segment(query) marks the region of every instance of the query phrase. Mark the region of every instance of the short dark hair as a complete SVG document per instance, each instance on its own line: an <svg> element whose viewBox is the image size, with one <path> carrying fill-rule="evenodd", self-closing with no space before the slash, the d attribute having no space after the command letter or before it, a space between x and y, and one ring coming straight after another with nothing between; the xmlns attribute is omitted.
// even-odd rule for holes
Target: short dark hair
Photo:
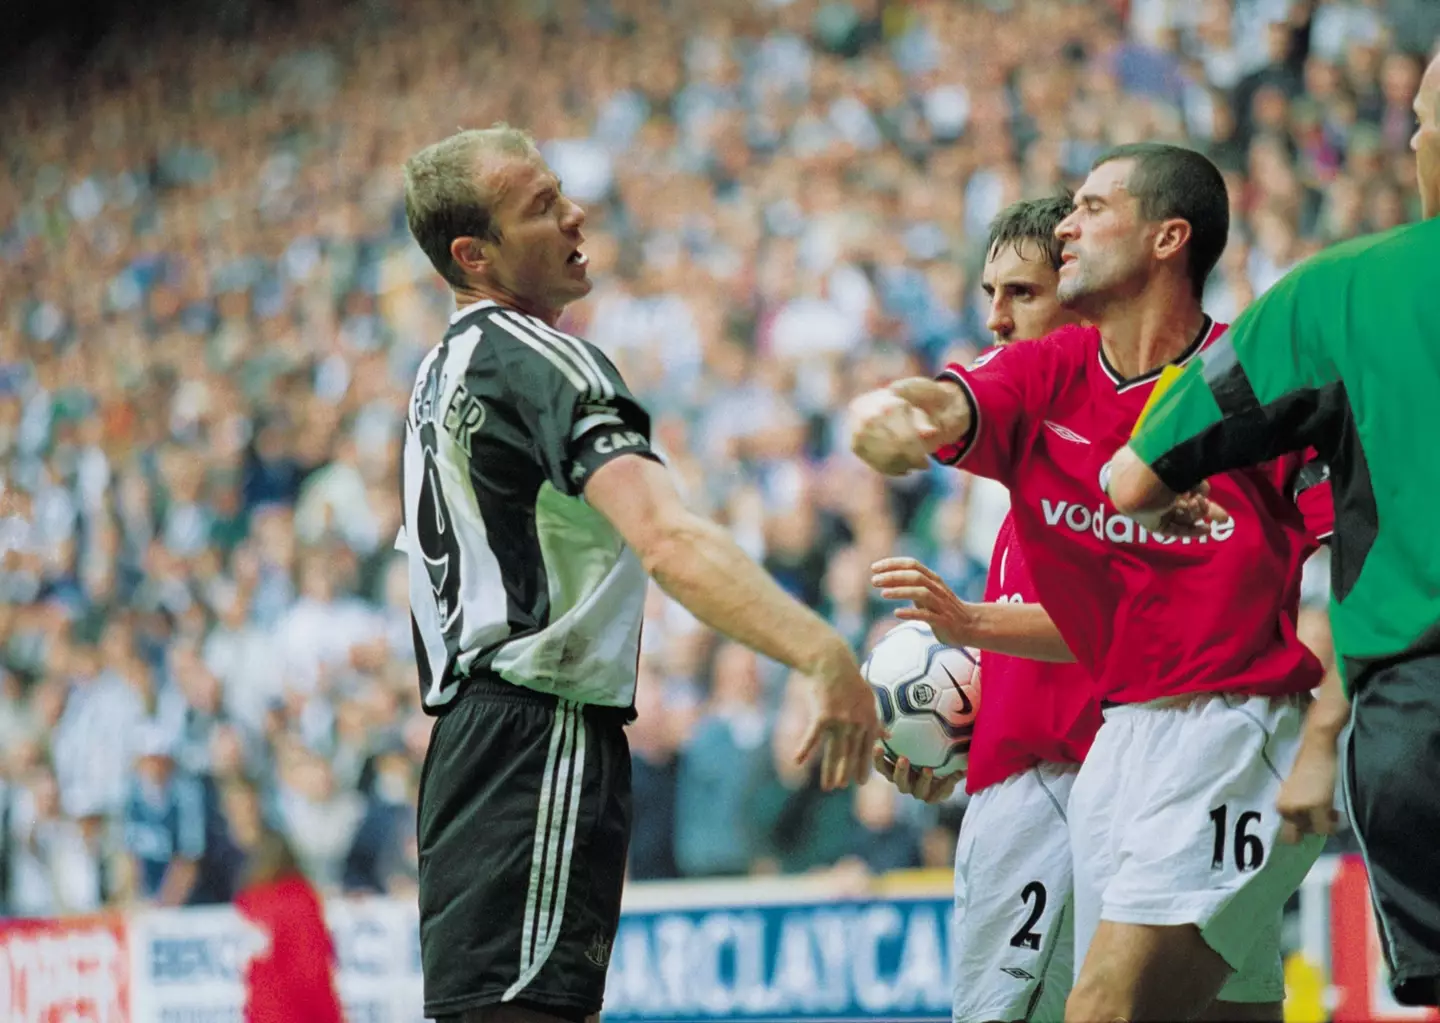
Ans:
<svg viewBox="0 0 1440 1023"><path fill-rule="evenodd" d="M1003 209L991 222L986 249L986 259L992 258L1001 246L1010 245L1023 257L1022 244L1033 241L1047 257L1053 269L1059 270L1063 245L1056 236L1057 227L1074 209L1073 196L1067 191L1050 197L1017 201Z"/></svg>
<svg viewBox="0 0 1440 1023"><path fill-rule="evenodd" d="M442 277L455 288L467 284L462 273L449 249L455 238L469 236L499 242L500 234L494 220L495 191L481 177L481 161L488 155L541 159L532 136L501 122L487 129L461 131L429 146L412 156L404 166L406 216L410 232Z"/></svg>
<svg viewBox="0 0 1440 1023"><path fill-rule="evenodd" d="M1196 297L1202 296L1206 281L1226 248L1229 224L1229 204L1227 188L1222 174L1212 161L1198 151L1162 143L1135 143L1115 147L1102 154L1092 166L1092 171L1107 163L1129 159L1134 165L1128 180L1127 190L1139 201L1141 216L1151 221L1175 218L1184 219L1191 227L1188 264L1189 277Z"/></svg>

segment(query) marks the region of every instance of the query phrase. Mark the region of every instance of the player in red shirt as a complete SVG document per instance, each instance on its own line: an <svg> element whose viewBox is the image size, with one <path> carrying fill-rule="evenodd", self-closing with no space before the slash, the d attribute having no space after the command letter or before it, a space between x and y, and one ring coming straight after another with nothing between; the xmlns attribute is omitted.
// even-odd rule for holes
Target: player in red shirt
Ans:
<svg viewBox="0 0 1440 1023"><path fill-rule="evenodd" d="M1191 358L1223 331L1200 308L1202 286L1227 242L1228 200L1220 172L1201 155L1176 147L1146 144L1117 148L1097 162L1061 229L1060 301L1094 327L1067 327L1038 342L992 350L969 368L948 367L945 382L909 379L855 400L853 449L874 468L893 475L924 466L930 453L1009 486L1013 519L1044 607L1096 687L1106 717L1074 785L1067 813L1074 859L1076 953L1081 966L1065 1012L1071 1020L1280 1019L1283 992L1278 936L1282 908L1318 855L1321 841L1279 845L1275 797L1298 742L1304 700L1321 679L1321 667L1294 632L1301 567L1328 523L1307 523L1294 498L1307 482L1304 459L1291 457L1212 480L1213 495L1233 516L1199 536L1160 536L1115 513L1100 485L1106 459L1127 439L1162 368Z"/></svg>
<svg viewBox="0 0 1440 1023"><path fill-rule="evenodd" d="M996 536L983 605L964 605L932 571L910 558L889 558L874 565L874 582L888 598L913 600L916 606L897 612L898 617L926 621L943 643L983 650L984 710L976 720L965 779L971 797L963 819L955 859L956 934L953 1017L956 1023L1060 1019L1073 978L1072 863L1064 812L1078 767L1099 726L1101 716L1087 676L1073 663L1050 663L993 652L1021 645L1029 655L1070 662L1072 657L1042 608L1009 516ZM1000 346L1040 338L1075 320L1056 300L1061 246L1054 231L1074 207L1067 196L1017 202L1000 213L991 228L982 282L991 302L987 326ZM936 781L928 771L916 773L904 759L887 764L882 746L875 767L901 789L932 802L947 798L961 776Z"/></svg>

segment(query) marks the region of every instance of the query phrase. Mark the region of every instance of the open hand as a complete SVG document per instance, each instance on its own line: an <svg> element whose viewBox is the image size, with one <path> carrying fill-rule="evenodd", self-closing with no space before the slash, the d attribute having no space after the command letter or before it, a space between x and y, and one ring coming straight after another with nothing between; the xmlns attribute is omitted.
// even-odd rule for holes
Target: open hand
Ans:
<svg viewBox="0 0 1440 1023"><path fill-rule="evenodd" d="M899 619L924 622L932 628L938 640L948 646L960 648L970 645L969 631L973 626L973 615L968 604L960 600L938 575L916 559L905 557L880 559L871 566L872 584L884 599L910 601L913 607L896 609L894 616Z"/></svg>
<svg viewBox="0 0 1440 1023"><path fill-rule="evenodd" d="M820 777L822 789L831 790L862 783L868 778L871 766L870 750L886 733L879 719L874 693L864 679L847 647L843 657L837 656L833 667L823 670L811 679L813 709L810 722L796 757L796 763L804 763L819 749L821 753Z"/></svg>

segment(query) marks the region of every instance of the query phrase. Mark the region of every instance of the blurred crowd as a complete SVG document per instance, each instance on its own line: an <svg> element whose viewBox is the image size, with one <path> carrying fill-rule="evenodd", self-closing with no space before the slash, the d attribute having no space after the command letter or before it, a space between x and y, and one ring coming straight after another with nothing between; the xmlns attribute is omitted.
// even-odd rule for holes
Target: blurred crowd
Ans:
<svg viewBox="0 0 1440 1023"><path fill-rule="evenodd" d="M864 650L884 628L890 609L869 590L869 563L897 552L924 557L964 596L977 599L1005 493L947 469L886 485L842 451L839 412L859 388L972 355L989 343L977 277L988 220L1008 202L1075 184L1106 145L1146 139L1187 140L1219 161L1232 189L1232 241L1205 294L1211 313L1228 320L1301 258L1336 240L1413 218L1412 97L1440 18L1432 0L799 0L292 0L284 6L229 0L205 20L119 25L83 54L58 43L31 46L0 82L0 709L0 913L45 915L127 904L225 901L264 828L284 832L311 878L327 893L406 892L415 882L414 804L431 721L419 711L403 573L395 555L401 415L417 363L442 334L451 299L405 231L399 169L410 152L457 129L505 120L531 129L589 218L585 230L595 291L563 324L607 349L655 416L655 437L693 504L728 524L746 549ZM776 666L715 638L658 592L649 606L633 738L636 802L633 878L946 866L963 802L931 810L877 783L829 795L790 756L804 712L801 689ZM1307 584L1306 636L1325 654L1326 568L1317 564Z"/></svg>

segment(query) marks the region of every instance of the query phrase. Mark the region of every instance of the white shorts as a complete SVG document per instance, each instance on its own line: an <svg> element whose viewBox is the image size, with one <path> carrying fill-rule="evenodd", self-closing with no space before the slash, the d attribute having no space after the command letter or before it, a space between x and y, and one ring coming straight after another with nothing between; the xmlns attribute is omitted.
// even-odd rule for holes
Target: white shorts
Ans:
<svg viewBox="0 0 1440 1023"><path fill-rule="evenodd" d="M1060 1021L1073 979L1072 860L1064 817L1077 769L1074 765L1042 764L979 792L970 801L962 821L956 857L955 884L956 937L953 1018L958 1023L986 1023L990 1021Z"/></svg>
<svg viewBox="0 0 1440 1023"><path fill-rule="evenodd" d="M1303 719L1302 699L1205 694L1106 709L1105 720L1074 786L1068 812L1075 869L1075 937L1078 969L1100 920L1140 925L1198 925L1205 940L1235 971L1218 996L1221 1001L1256 1003L1283 1000L1284 988L1280 946L1281 911L1319 855L1325 840L1314 835L1294 846L1278 842L1281 820L1275 805L1279 788L1297 752Z"/></svg>

